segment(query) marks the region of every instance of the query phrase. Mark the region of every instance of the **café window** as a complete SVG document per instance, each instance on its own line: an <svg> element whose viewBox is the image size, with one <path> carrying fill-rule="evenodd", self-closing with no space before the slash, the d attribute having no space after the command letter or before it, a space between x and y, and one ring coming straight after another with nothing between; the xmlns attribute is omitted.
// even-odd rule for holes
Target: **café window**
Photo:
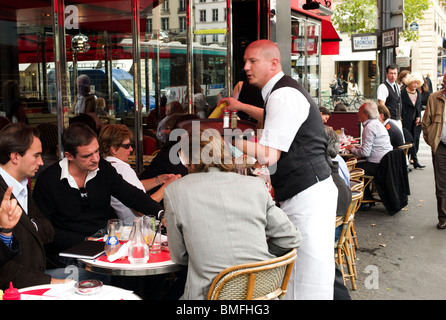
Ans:
<svg viewBox="0 0 446 320"><path fill-rule="evenodd" d="M164 1L140 0L139 17L135 19L132 0L115 1L95 0L36 1L25 0L11 3L3 8L4 13L0 19L2 30L0 37L2 45L2 58L0 62L0 85L10 80L18 85L20 99L26 103L25 111L30 124L36 126L49 123L56 128L55 138L45 143L44 154L62 157L58 135L80 113L86 111L75 107L86 90L97 99L106 102L101 108L99 117L106 123L123 123L133 130L135 139L141 136L140 123L144 132L156 129L157 123L147 124L148 113L159 110L163 95L168 101L179 100L187 112L197 113L204 108L205 115L215 107L219 95L227 86L228 81L227 44L226 40L227 26L225 21L213 22L211 27L206 21L205 11L215 9L227 11L227 1L207 2L196 0ZM195 101L193 95L203 93L205 104L203 108ZM137 152L150 154L151 151L136 143ZM184 15L188 5L190 15ZM53 19L58 12L58 19Z"/></svg>
<svg viewBox="0 0 446 320"><path fill-rule="evenodd" d="M320 22L306 17L302 17L292 16L291 34L292 48L291 57L292 61L291 66L292 68L291 73L292 77L306 89L315 100L317 102L320 98L320 61L321 31Z"/></svg>

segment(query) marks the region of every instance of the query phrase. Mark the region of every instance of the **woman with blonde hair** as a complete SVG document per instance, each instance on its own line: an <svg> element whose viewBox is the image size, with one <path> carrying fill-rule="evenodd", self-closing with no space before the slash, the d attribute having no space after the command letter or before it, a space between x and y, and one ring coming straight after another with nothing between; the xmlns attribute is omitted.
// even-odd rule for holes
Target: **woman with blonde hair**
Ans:
<svg viewBox="0 0 446 320"><path fill-rule="evenodd" d="M403 70L398 74L397 81L397 82L400 87L400 89L402 89L404 88L406 84L405 81L407 77L410 73L411 72L407 70Z"/></svg>
<svg viewBox="0 0 446 320"><path fill-rule="evenodd" d="M188 265L186 282L182 299L195 300L205 299L211 283L220 271L234 265L265 260L280 256L300 245L301 237L299 230L292 224L285 213L276 206L267 189L263 180L257 177L241 175L233 172L233 161L218 131L214 129L191 130L184 134L179 144L181 160L189 170L189 174L172 183L166 188L164 201L166 212L167 227L170 255L173 262L183 265Z"/></svg>
<svg viewBox="0 0 446 320"><path fill-rule="evenodd" d="M413 137L413 146L409 151L410 161L415 169L426 167L418 162L417 154L418 150L421 130L421 93L419 89L423 84L424 80L421 74L417 72L414 72L407 75L405 82L406 86L401 90L402 112L402 120L403 128L407 130Z"/></svg>

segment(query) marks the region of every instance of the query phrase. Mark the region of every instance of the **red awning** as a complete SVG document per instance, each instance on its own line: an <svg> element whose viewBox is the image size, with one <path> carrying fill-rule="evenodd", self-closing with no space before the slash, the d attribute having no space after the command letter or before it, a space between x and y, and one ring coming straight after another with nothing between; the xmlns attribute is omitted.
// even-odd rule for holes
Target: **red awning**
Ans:
<svg viewBox="0 0 446 320"><path fill-rule="evenodd" d="M317 19L321 21L321 36L322 40L321 47L321 55L339 55L339 42L341 39L338 34L331 22L331 16L321 16L316 14L317 10L310 11L302 9L302 5L307 1L304 0L291 0L291 9L295 11L310 17Z"/></svg>

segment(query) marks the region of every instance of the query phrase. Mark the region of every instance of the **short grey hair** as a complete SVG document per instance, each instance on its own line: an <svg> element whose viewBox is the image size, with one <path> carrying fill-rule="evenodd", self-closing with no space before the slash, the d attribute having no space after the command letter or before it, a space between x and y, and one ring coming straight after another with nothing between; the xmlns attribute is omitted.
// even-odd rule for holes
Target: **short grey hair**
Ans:
<svg viewBox="0 0 446 320"><path fill-rule="evenodd" d="M367 100L360 106L363 107L364 105L364 113L365 111L368 115L368 118L371 119L378 119L379 117L379 113L377 103L371 100Z"/></svg>

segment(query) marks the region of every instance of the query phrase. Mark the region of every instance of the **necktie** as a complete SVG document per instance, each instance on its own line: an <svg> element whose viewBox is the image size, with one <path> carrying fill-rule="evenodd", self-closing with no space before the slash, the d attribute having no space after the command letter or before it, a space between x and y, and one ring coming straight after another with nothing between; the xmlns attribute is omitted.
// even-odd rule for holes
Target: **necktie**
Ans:
<svg viewBox="0 0 446 320"><path fill-rule="evenodd" d="M394 90L398 95L398 90L396 82L394 85Z"/></svg>

